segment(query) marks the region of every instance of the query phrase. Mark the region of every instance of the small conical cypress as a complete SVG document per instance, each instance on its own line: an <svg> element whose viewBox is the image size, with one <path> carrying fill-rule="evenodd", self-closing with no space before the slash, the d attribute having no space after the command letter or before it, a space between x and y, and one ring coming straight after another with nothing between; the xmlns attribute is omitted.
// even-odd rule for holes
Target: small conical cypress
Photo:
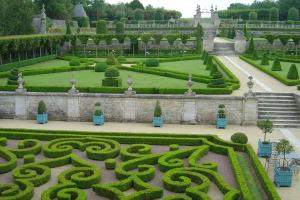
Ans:
<svg viewBox="0 0 300 200"><path fill-rule="evenodd" d="M216 64L213 64L211 68L211 69L210 75L213 76L217 71L218 73L218 68Z"/></svg>
<svg viewBox="0 0 300 200"><path fill-rule="evenodd" d="M247 52L247 53L252 54L254 51L255 49L254 40L252 36L251 38Z"/></svg>
<svg viewBox="0 0 300 200"><path fill-rule="evenodd" d="M206 65L210 56L208 53L204 59L203 64Z"/></svg>
<svg viewBox="0 0 300 200"><path fill-rule="evenodd" d="M226 86L226 84L222 74L220 72L216 71L213 75L213 79L211 81L208 85L209 88L225 88Z"/></svg>
<svg viewBox="0 0 300 200"><path fill-rule="evenodd" d="M256 50L254 50L252 56L253 61L254 60L258 60L259 58Z"/></svg>
<svg viewBox="0 0 300 200"><path fill-rule="evenodd" d="M214 57L210 56L209 57L207 61L206 68L205 70L211 70L213 63L213 59L212 58Z"/></svg>
<svg viewBox="0 0 300 200"><path fill-rule="evenodd" d="M280 61L276 58L273 63L272 68L271 70L274 71L281 71L282 70Z"/></svg>
<svg viewBox="0 0 300 200"><path fill-rule="evenodd" d="M287 75L287 78L291 80L298 80L299 78L298 70L297 69L296 64L292 64Z"/></svg>
<svg viewBox="0 0 300 200"><path fill-rule="evenodd" d="M263 56L261 63L261 65L269 65L269 61L268 54L265 53Z"/></svg>
<svg viewBox="0 0 300 200"><path fill-rule="evenodd" d="M201 59L204 60L206 56L207 52L205 51L203 51Z"/></svg>

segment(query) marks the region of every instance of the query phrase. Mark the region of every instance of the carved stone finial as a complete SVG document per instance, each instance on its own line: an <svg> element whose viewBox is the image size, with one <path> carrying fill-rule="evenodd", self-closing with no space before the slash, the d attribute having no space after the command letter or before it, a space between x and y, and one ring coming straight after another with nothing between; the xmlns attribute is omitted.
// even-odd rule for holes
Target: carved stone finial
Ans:
<svg viewBox="0 0 300 200"><path fill-rule="evenodd" d="M69 94L74 95L74 94L78 94L79 91L76 89L76 84L77 82L75 78L74 79L74 75L72 72L72 77L70 81L69 81L71 85L71 89L69 90Z"/></svg>
<svg viewBox="0 0 300 200"><path fill-rule="evenodd" d="M42 19L46 19L46 13L45 6L43 3L41 13L41 17Z"/></svg>
<svg viewBox="0 0 300 200"><path fill-rule="evenodd" d="M25 92L28 91L24 88L23 83L24 85L24 81L22 77L22 73L20 73L19 72L17 81L18 83L18 89L17 87L16 92Z"/></svg>
<svg viewBox="0 0 300 200"><path fill-rule="evenodd" d="M184 94L187 96L195 96L196 94L192 91L192 87L194 83L193 84L192 78L192 74L189 74L189 79L187 83L188 89L188 91Z"/></svg>
<svg viewBox="0 0 300 200"><path fill-rule="evenodd" d="M133 84L133 80L131 76L129 75L128 74L128 78L127 82L128 86L128 90L126 92L125 90L125 95L134 95L137 93L133 90L132 86Z"/></svg>
<svg viewBox="0 0 300 200"><path fill-rule="evenodd" d="M254 88L254 84L253 77L251 76L248 77L249 81L247 82L248 90L249 88L248 93L245 94L246 97L255 97L255 94L252 90L253 86Z"/></svg>

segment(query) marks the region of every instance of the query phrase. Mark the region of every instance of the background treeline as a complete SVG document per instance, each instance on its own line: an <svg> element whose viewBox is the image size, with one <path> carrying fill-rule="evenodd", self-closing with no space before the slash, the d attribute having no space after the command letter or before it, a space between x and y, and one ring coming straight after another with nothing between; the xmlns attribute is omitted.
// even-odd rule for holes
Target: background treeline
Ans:
<svg viewBox="0 0 300 200"><path fill-rule="evenodd" d="M40 11L43 4L45 5L47 17L55 19L71 20L74 6L78 3L82 3L90 21L96 21L100 19L104 19L114 21L125 20L168 20L172 18L181 18L181 13L174 10L167 10L163 8L155 8L151 5L145 6L138 0L134 0L129 3L110 4L104 0L33 0L0 0L0 35L9 35L28 34L33 32L32 24L32 19L35 14L40 14Z"/></svg>
<svg viewBox="0 0 300 200"><path fill-rule="evenodd" d="M219 14L221 18L232 18L236 19L241 18L245 20L249 20L251 12L256 12L257 16L257 20L267 20L276 21L277 19L283 21L291 20L294 21L299 21L300 0L264 0L260 1L256 0L251 4L233 3L228 8L228 10L220 11L219 10Z"/></svg>

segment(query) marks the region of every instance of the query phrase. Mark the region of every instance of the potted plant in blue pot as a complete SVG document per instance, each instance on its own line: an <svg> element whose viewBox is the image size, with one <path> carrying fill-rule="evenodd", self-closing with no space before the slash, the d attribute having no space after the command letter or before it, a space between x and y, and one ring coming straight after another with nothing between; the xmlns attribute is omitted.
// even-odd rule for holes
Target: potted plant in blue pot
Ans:
<svg viewBox="0 0 300 200"><path fill-rule="evenodd" d="M216 121L216 127L219 128L224 128L224 130L227 126L227 121L225 111L225 105L219 105L218 115Z"/></svg>
<svg viewBox="0 0 300 200"><path fill-rule="evenodd" d="M272 143L269 141L267 141L267 133L272 133L273 129L273 122L269 120L261 120L257 122L257 123L258 128L260 128L264 134L264 139L263 141L259 140L258 143L258 155L261 157L270 157L272 153Z"/></svg>
<svg viewBox="0 0 300 200"><path fill-rule="evenodd" d="M153 126L156 127L161 127L163 126L163 122L162 113L161 107L159 103L159 101L157 101L156 104L154 112L154 116L152 122Z"/></svg>
<svg viewBox="0 0 300 200"><path fill-rule="evenodd" d="M276 145L275 149L277 153L282 159L280 159L279 164L274 170L274 183L279 187L291 187L292 183L293 172L291 168L289 167L288 162L286 158L286 155L292 152L294 152L294 148L290 143L289 141L285 139L281 139Z"/></svg>
<svg viewBox="0 0 300 200"><path fill-rule="evenodd" d="M101 109L101 105L98 101L95 105L95 110L93 116L93 121L94 125L99 125L99 126L103 125L105 120L104 115Z"/></svg>
<svg viewBox="0 0 300 200"><path fill-rule="evenodd" d="M38 124L46 124L48 121L48 115L46 106L44 102L45 101L40 101L38 105L37 117L36 118Z"/></svg>

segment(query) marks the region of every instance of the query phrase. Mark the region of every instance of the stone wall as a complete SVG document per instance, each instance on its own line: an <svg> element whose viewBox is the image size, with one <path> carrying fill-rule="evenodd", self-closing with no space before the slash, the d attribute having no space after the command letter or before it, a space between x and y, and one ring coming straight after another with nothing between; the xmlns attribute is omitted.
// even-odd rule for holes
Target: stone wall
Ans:
<svg viewBox="0 0 300 200"><path fill-rule="evenodd" d="M90 121L94 110L94 103L100 102L107 121L120 122L150 122L152 118L156 101L159 100L162 108L164 118L166 123L208 124L214 124L215 119L219 105L223 103L226 107L226 113L230 124L255 124L257 120L257 100L252 98L228 96L207 96L201 95L193 97L188 97L181 95L142 95L126 96L122 94L93 94L81 93L77 95L71 95L64 93L30 93L0 92L0 118L35 119L38 102L43 99L47 107L50 120L69 121Z"/></svg>

